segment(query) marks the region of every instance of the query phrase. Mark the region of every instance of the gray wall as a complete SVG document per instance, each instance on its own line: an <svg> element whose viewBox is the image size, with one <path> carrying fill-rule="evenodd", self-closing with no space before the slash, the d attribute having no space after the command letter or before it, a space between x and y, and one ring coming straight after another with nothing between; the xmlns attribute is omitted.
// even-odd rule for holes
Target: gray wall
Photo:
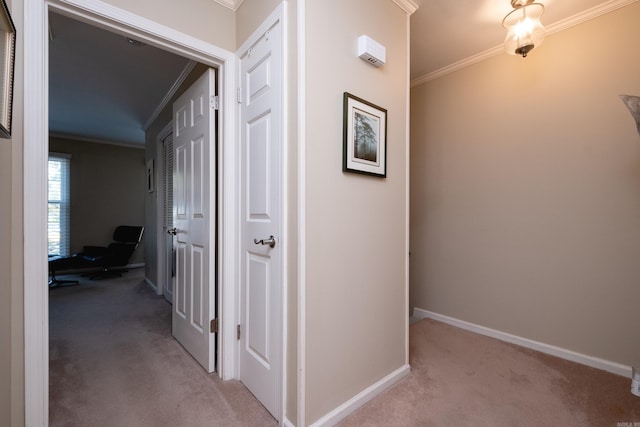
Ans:
<svg viewBox="0 0 640 427"><path fill-rule="evenodd" d="M55 138L50 138L50 151L71 154L70 173L71 218L70 223L71 238L70 253L80 252L85 245L107 246L111 241L114 229L119 225L144 225L145 212L144 208L146 168L143 147L135 148L113 145ZM130 262L134 264L144 263L144 240L134 254Z"/></svg>
<svg viewBox="0 0 640 427"><path fill-rule="evenodd" d="M636 3L553 35L525 59L502 55L411 89L411 305L462 320L625 365L640 365L640 341L638 337L640 285L640 141L632 117L618 97L619 93L640 95L640 57L628 44L640 38L640 3Z"/></svg>

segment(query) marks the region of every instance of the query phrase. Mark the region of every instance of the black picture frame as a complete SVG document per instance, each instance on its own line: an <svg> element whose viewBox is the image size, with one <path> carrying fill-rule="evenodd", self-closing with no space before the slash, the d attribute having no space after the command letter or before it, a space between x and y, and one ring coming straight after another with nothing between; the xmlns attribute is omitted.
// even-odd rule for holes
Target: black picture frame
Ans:
<svg viewBox="0 0 640 427"><path fill-rule="evenodd" d="M386 178L387 136L387 110L352 94L344 91L343 100L343 171L379 177Z"/></svg>
<svg viewBox="0 0 640 427"><path fill-rule="evenodd" d="M0 10L0 138L11 138L13 100L15 59L16 30L5 0L2 0Z"/></svg>

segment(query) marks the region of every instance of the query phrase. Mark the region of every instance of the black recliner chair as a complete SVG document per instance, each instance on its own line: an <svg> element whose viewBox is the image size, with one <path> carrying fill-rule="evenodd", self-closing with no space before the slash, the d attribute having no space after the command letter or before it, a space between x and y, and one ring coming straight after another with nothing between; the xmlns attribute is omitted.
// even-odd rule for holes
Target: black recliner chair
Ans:
<svg viewBox="0 0 640 427"><path fill-rule="evenodd" d="M83 251L74 255L74 257L80 257L85 261L88 268L99 268L99 271L86 274L93 280L108 277L119 277L128 270L121 268L128 264L130 259L140 242L145 228L141 226L118 226L113 233L113 242L106 247L96 246L84 246Z"/></svg>

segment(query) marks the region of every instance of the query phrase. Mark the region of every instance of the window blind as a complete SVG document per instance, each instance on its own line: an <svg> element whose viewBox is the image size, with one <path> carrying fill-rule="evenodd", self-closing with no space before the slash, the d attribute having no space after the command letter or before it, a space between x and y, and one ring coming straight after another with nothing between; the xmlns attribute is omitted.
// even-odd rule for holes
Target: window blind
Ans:
<svg viewBox="0 0 640 427"><path fill-rule="evenodd" d="M50 153L48 163L48 230L47 234L48 240L48 253L52 255L69 256L70 240L70 187L69 183L70 177L70 162L71 156L67 154L54 153Z"/></svg>

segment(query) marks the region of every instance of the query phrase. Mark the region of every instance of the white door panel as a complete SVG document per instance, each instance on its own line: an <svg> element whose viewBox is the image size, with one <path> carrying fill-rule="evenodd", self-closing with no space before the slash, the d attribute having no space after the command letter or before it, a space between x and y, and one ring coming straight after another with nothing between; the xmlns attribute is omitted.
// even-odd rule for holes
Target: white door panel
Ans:
<svg viewBox="0 0 640 427"><path fill-rule="evenodd" d="M215 316L215 283L211 251L216 249L212 241L210 224L215 224L215 210L210 207L210 195L215 193L215 185L210 188L210 183L215 182L215 127L214 112L209 101L215 89L215 71L210 69L191 86L174 104L174 220L176 259L176 270L172 324L173 335L198 362L210 373L215 369L215 352L216 334L210 331L210 322Z"/></svg>
<svg viewBox="0 0 640 427"><path fill-rule="evenodd" d="M247 387L275 417L279 418L281 400L280 383L282 357L282 252L280 239L282 218L282 184L281 161L283 145L282 124L282 67L281 24L277 23L252 46L241 58L241 91L243 95L241 111L242 168L241 175L242 200L241 317L241 330L239 367L241 380ZM275 245L263 244L260 240L275 238Z"/></svg>

